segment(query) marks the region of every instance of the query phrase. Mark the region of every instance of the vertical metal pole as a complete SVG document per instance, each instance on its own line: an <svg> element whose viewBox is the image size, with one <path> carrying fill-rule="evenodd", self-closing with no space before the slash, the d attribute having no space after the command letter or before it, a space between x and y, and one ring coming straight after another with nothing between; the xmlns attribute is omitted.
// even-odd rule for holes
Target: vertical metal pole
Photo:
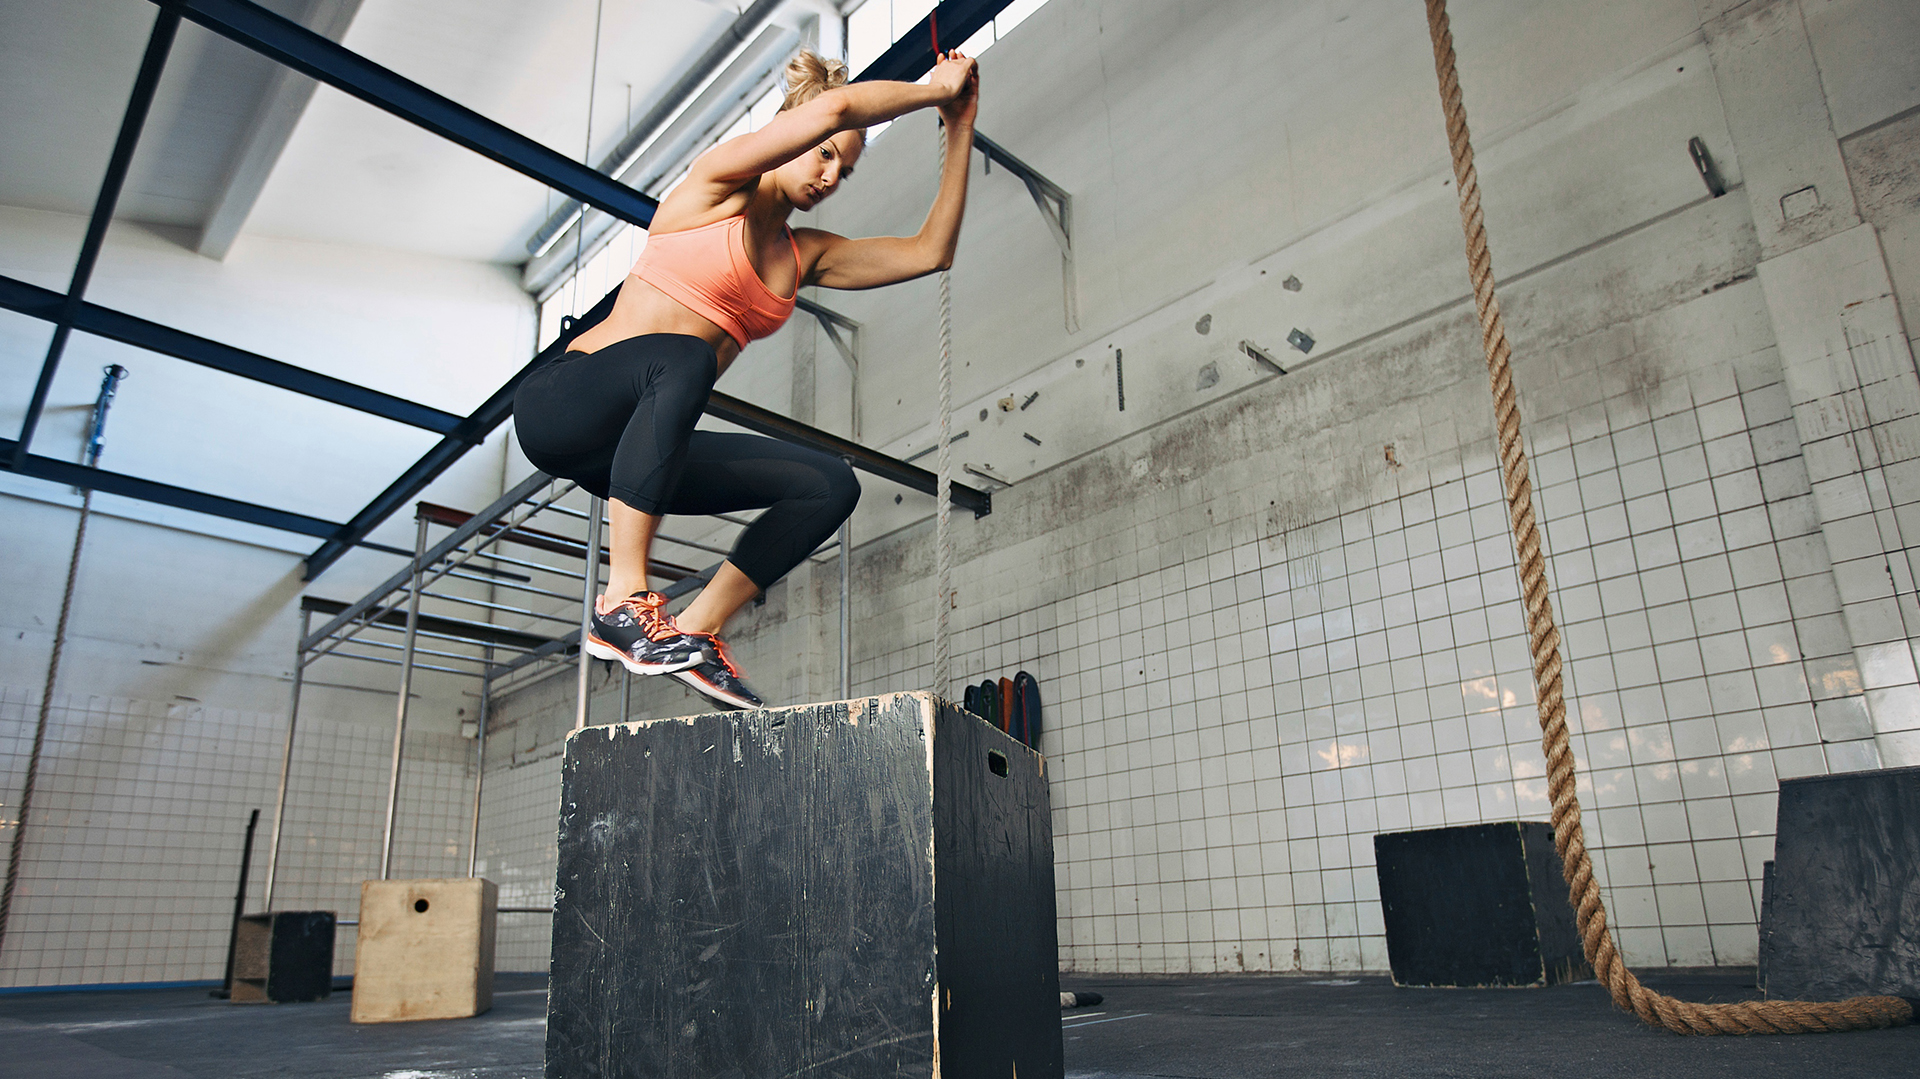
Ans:
<svg viewBox="0 0 1920 1079"><path fill-rule="evenodd" d="M589 678L591 658L585 646L587 636L590 631L599 585L599 579L603 502L598 497L590 497L588 516L583 591L577 683L577 701L575 730L585 729L589 716Z"/></svg>
<svg viewBox="0 0 1920 1079"><path fill-rule="evenodd" d="M486 750L487 729L490 716L491 670L493 662L493 647L487 646L483 651L485 675L483 674L476 730L476 773L474 787L468 877L477 876L477 856L481 822L482 798Z"/></svg>
<svg viewBox="0 0 1920 1079"><path fill-rule="evenodd" d="M401 771L403 739L410 700L417 636L420 594L424 586L425 555L428 526L427 518L421 517L417 519L416 545L403 650L400 685L381 860L381 880L391 879L392 856L397 820L397 803Z"/></svg>
<svg viewBox="0 0 1920 1079"><path fill-rule="evenodd" d="M290 709L274 816L271 828L269 851L265 877L262 911L271 912L276 879L278 857L284 824L284 817L288 796L291 758L293 749L306 660L304 643L310 631L311 611L302 610L299 636L296 641L295 664L293 670Z"/></svg>
<svg viewBox="0 0 1920 1079"><path fill-rule="evenodd" d="M851 627L850 596L850 518L840 525L838 539L840 550L839 638L839 697L843 700L851 697L851 654L850 649Z"/></svg>
<svg viewBox="0 0 1920 1079"><path fill-rule="evenodd" d="M620 720L623 724L629 721L630 711L631 672L622 667L622 692L620 706Z"/></svg>

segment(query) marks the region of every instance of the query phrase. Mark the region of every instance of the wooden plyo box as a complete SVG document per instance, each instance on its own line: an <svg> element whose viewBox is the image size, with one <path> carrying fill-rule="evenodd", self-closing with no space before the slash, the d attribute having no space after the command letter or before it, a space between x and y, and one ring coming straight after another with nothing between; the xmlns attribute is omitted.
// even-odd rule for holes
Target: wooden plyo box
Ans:
<svg viewBox="0 0 1920 1079"><path fill-rule="evenodd" d="M570 738L564 763L546 1061L548 1079L620 1079L796 1075L866 1079L1059 1079L1063 1076L1050 811L1043 757L998 730L928 693L908 693L813 705L588 728Z"/></svg>
<svg viewBox="0 0 1920 1079"><path fill-rule="evenodd" d="M498 892L496 884L483 878L365 881L362 887L351 1016L355 1023L370 1023L471 1017L491 1008Z"/></svg>
<svg viewBox="0 0 1920 1079"><path fill-rule="evenodd" d="M1769 999L1820 1000L1879 994L1920 998L1920 767L1905 767L1784 780L1779 785L1775 856L1767 883L1760 927L1758 985Z"/></svg>
<svg viewBox="0 0 1920 1079"><path fill-rule="evenodd" d="M234 1003L307 1002L325 999L331 993L335 932L335 914L330 911L283 911L243 916L236 930L233 977L229 999Z"/></svg>
<svg viewBox="0 0 1920 1079"><path fill-rule="evenodd" d="M1550 824L1516 821L1375 835L1376 862L1391 971L1396 985L1431 987L1546 986L1592 977L1584 957Z"/></svg>

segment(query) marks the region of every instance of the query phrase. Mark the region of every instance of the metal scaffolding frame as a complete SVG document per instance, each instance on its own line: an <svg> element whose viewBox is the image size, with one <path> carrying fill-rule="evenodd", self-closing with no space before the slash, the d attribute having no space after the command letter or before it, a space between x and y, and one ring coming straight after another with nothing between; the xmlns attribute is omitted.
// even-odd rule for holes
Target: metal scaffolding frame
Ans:
<svg viewBox="0 0 1920 1079"><path fill-rule="evenodd" d="M479 687L467 874L476 874L486 761L487 728L495 695L546 678L573 662L578 672L575 730L588 723L590 657L579 645L609 555L601 540L604 502L592 497L586 512L558 504L578 486L537 471L480 512L469 514L424 502L416 504L415 546L407 565L353 603L303 596L301 629L295 650L290 707L270 836L262 909L271 910L279 872L300 706L308 666L330 657L400 667L380 859L380 879L391 879L405 738L415 671L430 671L478 680ZM839 686L843 696L850 691L850 530L844 522L837 537L811 553L814 560L831 551L839 563ZM672 580L659 591L675 599L709 580L718 563L701 570L653 559L648 575ZM531 526L542 512L585 522L586 540ZM659 532L657 542L725 556L728 550L700 540ZM451 592L453 580L488 586L484 597ZM751 519L718 513L713 517L735 527L751 524ZM623 681L620 720L627 719L630 680ZM500 616L532 623L526 629L487 620ZM438 542L428 543L434 526L450 529ZM500 589L526 599L503 603ZM567 612L576 601L571 588L578 587L579 615ZM434 601L437 611L422 611L422 600ZM316 629L312 624L315 614L327 620ZM559 555L557 564L536 555Z"/></svg>

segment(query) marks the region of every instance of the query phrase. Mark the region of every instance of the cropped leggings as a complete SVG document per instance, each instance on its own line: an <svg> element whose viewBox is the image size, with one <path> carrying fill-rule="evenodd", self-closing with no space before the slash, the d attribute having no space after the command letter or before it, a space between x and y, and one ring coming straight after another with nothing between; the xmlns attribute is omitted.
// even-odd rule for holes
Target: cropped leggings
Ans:
<svg viewBox="0 0 1920 1079"><path fill-rule="evenodd" d="M574 481L597 496L615 499L644 513L699 515L767 508L739 537L728 560L762 589L780 579L837 529L853 510L861 490L850 468L838 457L762 436L694 430L718 373L715 351L705 340L688 335L650 334L624 340L591 353L569 352L532 373L517 391L514 409L517 438L530 461L544 472Z"/></svg>

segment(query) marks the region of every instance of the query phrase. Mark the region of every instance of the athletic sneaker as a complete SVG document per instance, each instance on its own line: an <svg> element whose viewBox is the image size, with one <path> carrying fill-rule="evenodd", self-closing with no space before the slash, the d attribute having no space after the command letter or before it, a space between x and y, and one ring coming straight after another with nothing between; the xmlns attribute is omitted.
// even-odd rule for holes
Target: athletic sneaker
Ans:
<svg viewBox="0 0 1920 1079"><path fill-rule="evenodd" d="M764 702L747 687L730 658L724 644L718 637L707 634L698 634L707 644L712 659L675 673L674 677L708 698L712 702L724 710L735 710L764 707Z"/></svg>
<svg viewBox="0 0 1920 1079"><path fill-rule="evenodd" d="M668 597L642 589L604 614L595 609L586 642L587 652L596 658L619 661L625 668L637 674L654 675L679 672L708 661L710 649L705 637L682 633L663 609Z"/></svg>

